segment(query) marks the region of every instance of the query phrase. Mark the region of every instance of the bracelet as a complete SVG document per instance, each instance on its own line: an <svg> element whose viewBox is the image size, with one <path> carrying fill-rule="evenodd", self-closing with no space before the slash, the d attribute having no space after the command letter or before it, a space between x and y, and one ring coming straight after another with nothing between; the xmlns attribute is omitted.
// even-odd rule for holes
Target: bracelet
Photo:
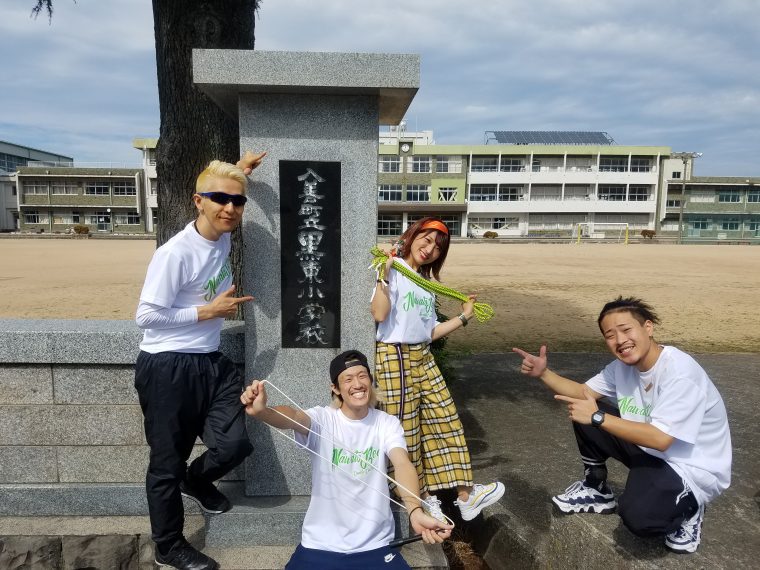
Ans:
<svg viewBox="0 0 760 570"><path fill-rule="evenodd" d="M377 283L382 283L386 286L388 286L389 282L387 280L383 279L377 279Z"/></svg>
<svg viewBox="0 0 760 570"><path fill-rule="evenodd" d="M414 511L418 509L422 509L422 507L423 506L419 505L415 507L410 511L409 512L409 517L411 520L411 516Z"/></svg>
<svg viewBox="0 0 760 570"><path fill-rule="evenodd" d="M469 319L466 317L464 313L463 313L458 316L458 317L462 323L463 327L466 327Z"/></svg>

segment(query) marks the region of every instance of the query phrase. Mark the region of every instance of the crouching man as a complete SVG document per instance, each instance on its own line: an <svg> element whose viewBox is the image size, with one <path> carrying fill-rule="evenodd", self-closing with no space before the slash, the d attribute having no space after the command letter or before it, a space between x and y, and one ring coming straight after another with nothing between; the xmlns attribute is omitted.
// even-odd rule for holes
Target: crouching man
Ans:
<svg viewBox="0 0 760 570"><path fill-rule="evenodd" d="M540 379L557 394L555 398L567 403L586 475L551 500L564 513L589 512L607 514L617 510L625 525L635 534L641 536L665 535L665 546L678 553L694 553L700 542L705 505L722 493L730 484L732 453L726 410L722 398L706 373L692 357L674 347L660 345L653 340L654 325L660 321L651 307L639 299L619 297L603 307L597 322L609 349L616 359L583 385L560 376L547 367L546 347L542 346L537 357L517 348L512 349L523 357L521 373ZM607 484L606 460L612 456L630 469L624 491L617 501ZM617 409L598 400L604 396L617 400Z"/></svg>
<svg viewBox="0 0 760 570"><path fill-rule="evenodd" d="M394 537L394 519L390 508L388 480L386 474L388 460L393 465L402 500L408 512L412 528L428 543L441 542L450 535L452 527L426 514L421 506L417 474L407 454L403 428L397 418L375 408L375 396L366 356L358 351L347 351L337 356L330 364L332 406L316 406L305 411L287 406L268 407L265 384L255 380L239 397L248 414L276 428L294 430L296 441L321 457L312 460L312 495L302 528L302 540L285 568L289 570L318 568L322 570L410 568L399 554L391 551L388 544Z"/></svg>

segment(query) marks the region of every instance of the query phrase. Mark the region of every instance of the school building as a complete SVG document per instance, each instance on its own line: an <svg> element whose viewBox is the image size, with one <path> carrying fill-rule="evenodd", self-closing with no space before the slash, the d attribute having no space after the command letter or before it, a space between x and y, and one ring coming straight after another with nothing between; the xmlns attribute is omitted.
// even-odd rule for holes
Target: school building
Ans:
<svg viewBox="0 0 760 570"><path fill-rule="evenodd" d="M604 133L594 132L496 131L487 133L486 145L432 145L432 133L406 133L399 127L381 135L378 195L378 235L397 236L409 223L426 215L438 215L447 222L456 236L480 236L489 230L501 237L569 237L578 231L585 233L620 233L627 223L629 230L656 229L658 189L664 184L670 148L659 146L620 146ZM682 168L681 159L672 164Z"/></svg>

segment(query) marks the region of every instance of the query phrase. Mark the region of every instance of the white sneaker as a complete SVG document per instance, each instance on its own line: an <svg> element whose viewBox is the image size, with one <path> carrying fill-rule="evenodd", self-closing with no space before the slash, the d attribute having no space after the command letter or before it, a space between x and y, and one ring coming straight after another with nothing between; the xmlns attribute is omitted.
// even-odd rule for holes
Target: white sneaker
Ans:
<svg viewBox="0 0 760 570"><path fill-rule="evenodd" d="M505 491L505 486L499 481L487 485L475 484L472 489L466 502L457 499L454 504L459 507L463 521L470 521L479 515L484 508L495 503L501 498Z"/></svg>
<svg viewBox="0 0 760 570"><path fill-rule="evenodd" d="M596 489L585 485L583 481L577 481L568 487L564 493L551 497L554 504L562 511L566 513L577 513L584 512L602 514L608 514L614 512L617 505L612 492L605 485L602 491Z"/></svg>
<svg viewBox="0 0 760 570"><path fill-rule="evenodd" d="M421 505L425 513L439 521L445 524L449 524L441 509L441 501L434 495L430 495L422 501Z"/></svg>
<svg viewBox="0 0 760 570"><path fill-rule="evenodd" d="M695 514L690 518L683 521L679 529L665 536L665 546L674 552L683 553L692 553L696 551L701 541L701 528L705 510L704 505L700 505Z"/></svg>

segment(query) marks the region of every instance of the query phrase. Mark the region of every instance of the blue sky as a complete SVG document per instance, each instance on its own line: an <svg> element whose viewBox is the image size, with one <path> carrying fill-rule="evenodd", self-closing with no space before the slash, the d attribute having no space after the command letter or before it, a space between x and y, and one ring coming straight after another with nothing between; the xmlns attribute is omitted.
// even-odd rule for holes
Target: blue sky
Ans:
<svg viewBox="0 0 760 570"><path fill-rule="evenodd" d="M757 38L760 3L756 0L508 0L464 2L449 0L263 0L256 31L256 49L269 50L420 53L422 85L407 115L408 130L433 130L438 144L480 144L491 130L605 130L618 144L671 146L675 150L704 152L696 167L696 175L760 176L760 43ZM0 49L5 64L0 99L0 139L75 157L77 161L138 163L140 154L130 144L134 137L157 137L159 125L151 2L145 0L57 0L51 26L43 15L36 21L29 17L34 0L4 1L0 23Z"/></svg>

